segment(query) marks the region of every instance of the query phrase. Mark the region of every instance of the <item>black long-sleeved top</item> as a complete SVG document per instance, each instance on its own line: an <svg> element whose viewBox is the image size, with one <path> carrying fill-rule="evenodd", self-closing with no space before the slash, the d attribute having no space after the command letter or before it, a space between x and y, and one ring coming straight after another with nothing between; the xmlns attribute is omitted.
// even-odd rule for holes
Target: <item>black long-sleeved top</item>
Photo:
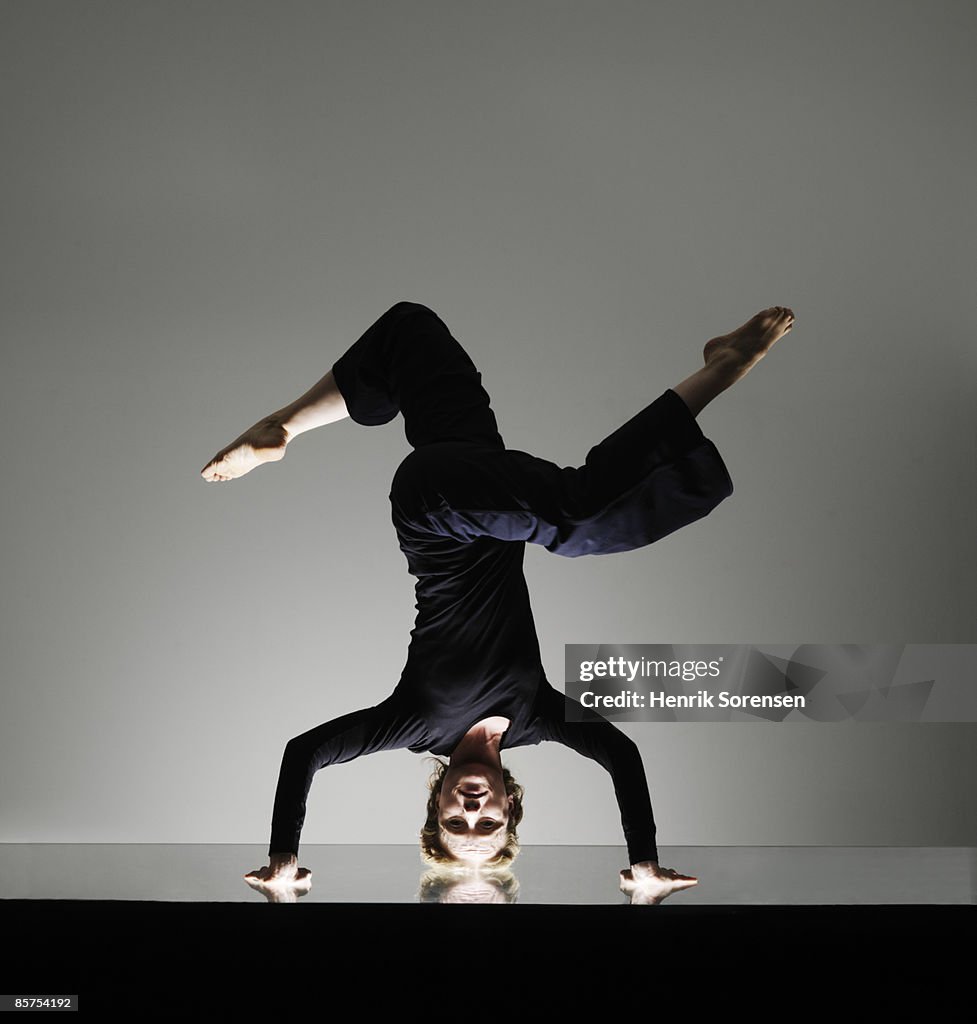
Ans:
<svg viewBox="0 0 977 1024"><path fill-rule="evenodd" d="M498 714L511 721L499 744L502 750L554 740L597 762L611 774L631 863L657 859L656 829L642 761L635 743L608 721L567 721L567 704L580 706L550 686L542 666L522 566L524 545L485 539L468 546L480 548L479 557L469 566L466 593L447 604L433 599L438 579L420 578L416 589L429 591L418 603L419 610L404 671L396 689L382 703L337 718L290 740L284 753L275 803L270 852L297 852L309 788L316 770L373 752L400 748L448 756L475 723ZM457 641L443 642L446 628Z"/></svg>

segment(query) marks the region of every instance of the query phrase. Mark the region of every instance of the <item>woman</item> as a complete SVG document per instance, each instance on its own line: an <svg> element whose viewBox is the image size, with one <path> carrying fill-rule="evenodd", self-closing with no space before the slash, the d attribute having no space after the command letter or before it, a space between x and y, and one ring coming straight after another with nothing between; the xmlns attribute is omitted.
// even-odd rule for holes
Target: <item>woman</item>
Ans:
<svg viewBox="0 0 977 1024"><path fill-rule="evenodd" d="M653 902L697 880L658 865L656 829L641 759L635 744L609 721L580 721L579 705L551 687L543 670L522 564L526 541L568 557L619 552L643 547L711 512L733 489L720 455L695 420L706 404L744 375L793 325L793 313L783 306L765 309L732 333L714 338L704 348L705 366L659 397L590 451L580 468L563 468L524 452L506 449L479 372L442 320L425 305L400 301L378 319L311 390L291 404L257 423L214 457L200 473L208 481L234 480L265 462L281 459L294 436L348 416L361 425L381 425L402 414L411 451L395 472L390 493L393 523L416 585L417 616L400 682L382 703L335 719L291 740L284 750L274 807L268 865L245 876L253 885L308 887L310 873L296 864L299 841L312 776L319 768L384 749L426 751L449 758L434 781L421 843L426 860L500 865L516 855L521 791L501 765L501 750L547 740L559 742L600 763L611 774L632 866L621 874L623 884L640 887Z"/></svg>

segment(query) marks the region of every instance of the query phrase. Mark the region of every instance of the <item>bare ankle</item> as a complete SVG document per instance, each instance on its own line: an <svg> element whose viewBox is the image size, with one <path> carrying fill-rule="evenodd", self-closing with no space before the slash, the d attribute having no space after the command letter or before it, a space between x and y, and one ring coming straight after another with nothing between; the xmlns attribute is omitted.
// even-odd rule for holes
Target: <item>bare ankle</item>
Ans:
<svg viewBox="0 0 977 1024"><path fill-rule="evenodd" d="M733 369L725 359L720 367L716 358L708 364L672 388L672 389L686 404L693 416L697 416L705 406L733 383L736 378L733 374Z"/></svg>

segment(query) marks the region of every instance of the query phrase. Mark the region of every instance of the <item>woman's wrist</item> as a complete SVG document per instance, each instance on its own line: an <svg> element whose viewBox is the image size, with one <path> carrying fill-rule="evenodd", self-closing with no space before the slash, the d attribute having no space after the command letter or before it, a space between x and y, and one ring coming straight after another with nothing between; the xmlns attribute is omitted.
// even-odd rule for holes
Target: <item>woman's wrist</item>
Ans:
<svg viewBox="0 0 977 1024"><path fill-rule="evenodd" d="M657 874L659 867L658 861L647 860L635 863L631 865L632 873L636 878L643 874Z"/></svg>

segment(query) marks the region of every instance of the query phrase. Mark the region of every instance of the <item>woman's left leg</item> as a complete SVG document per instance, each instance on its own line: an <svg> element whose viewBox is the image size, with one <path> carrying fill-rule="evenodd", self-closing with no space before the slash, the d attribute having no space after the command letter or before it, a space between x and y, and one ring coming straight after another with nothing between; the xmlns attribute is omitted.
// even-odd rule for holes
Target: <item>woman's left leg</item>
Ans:
<svg viewBox="0 0 977 1024"><path fill-rule="evenodd" d="M565 557L621 552L646 546L707 514L733 492L731 479L716 446L703 435L691 412L675 392L670 389L589 451L581 467L564 467L522 451L458 444L441 444L419 449L407 456L396 473L390 495L396 520L409 521L428 532L465 541L487 536L502 540L535 543Z"/></svg>
<svg viewBox="0 0 977 1024"><path fill-rule="evenodd" d="M737 330L709 341L705 347L705 367L659 397L588 452L583 466L563 468L525 452L462 444L437 444L410 454L396 473L391 494L395 521L412 522L422 530L463 541L484 537L541 544L553 553L570 557L621 552L645 546L708 514L734 491L730 475L714 443L704 436L696 420L696 411L747 373L793 324L793 313L785 307L773 307L758 314Z"/></svg>

